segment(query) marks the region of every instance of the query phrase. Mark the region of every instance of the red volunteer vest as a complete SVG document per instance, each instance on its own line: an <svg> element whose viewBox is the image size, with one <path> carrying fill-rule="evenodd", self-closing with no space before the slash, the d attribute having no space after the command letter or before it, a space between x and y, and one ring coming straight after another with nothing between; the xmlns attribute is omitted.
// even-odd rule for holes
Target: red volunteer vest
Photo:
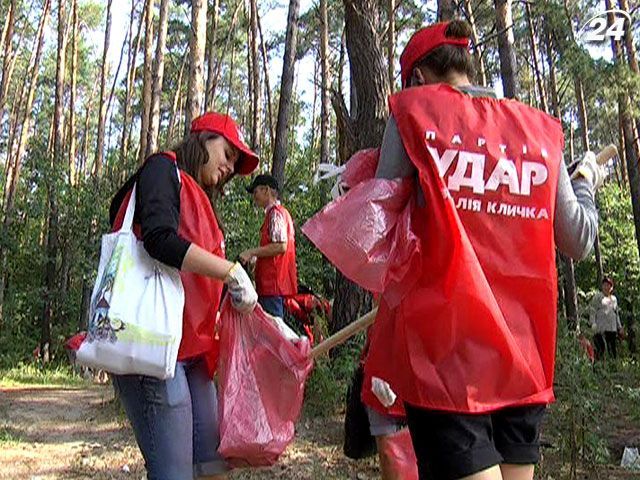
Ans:
<svg viewBox="0 0 640 480"><path fill-rule="evenodd" d="M555 355L557 287L553 225L559 166L562 157L563 135L558 120L516 101L470 97L444 84L408 89L390 97L390 106L408 155L418 170L426 207L415 209L413 221L422 249L422 276L393 310L383 299L371 335L371 346L366 364L367 374L386 379L402 400L424 408L460 412L485 412L512 405L551 403Z"/></svg>
<svg viewBox="0 0 640 480"><path fill-rule="evenodd" d="M261 296L285 296L297 294L297 274L295 240L295 231L292 218L286 208L281 205L275 205L267 213L260 232L260 246L268 245L271 241L269 235L269 224L271 215L277 211L281 213L285 220L287 232L287 247L285 253L272 257L257 258L255 274L257 293Z"/></svg>
<svg viewBox="0 0 640 480"><path fill-rule="evenodd" d="M185 294L185 301L182 338L178 354L178 361L205 354L211 376L215 371L218 358L218 340L215 336L217 314L219 307L223 285L221 281L195 273L180 271ZM220 257L225 258L223 233L220 229L208 197L194 179L180 169L180 211L178 235L183 238ZM131 192L129 192L123 200L114 223L114 231L121 227ZM174 152L162 152L175 162L176 158ZM140 237L139 226L135 233Z"/></svg>

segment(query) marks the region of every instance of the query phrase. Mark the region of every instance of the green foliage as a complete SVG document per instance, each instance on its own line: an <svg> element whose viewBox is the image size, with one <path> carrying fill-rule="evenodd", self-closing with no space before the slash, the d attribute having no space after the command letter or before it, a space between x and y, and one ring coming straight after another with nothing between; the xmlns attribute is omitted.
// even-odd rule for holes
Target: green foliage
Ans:
<svg viewBox="0 0 640 480"><path fill-rule="evenodd" d="M599 228L600 241L604 274L613 278L615 285L614 292L618 299L621 318L628 331L634 328L636 314L640 311L640 262L631 205L630 195L614 182L610 181L598 193L598 199L600 217ZM588 317L588 301L593 292L601 288L597 283L597 277L595 260L593 255L589 259L576 265L576 281L580 288L581 307L581 315L585 324Z"/></svg>
<svg viewBox="0 0 640 480"><path fill-rule="evenodd" d="M351 342L347 343L346 347L341 349L338 355L330 360L326 358L319 358L316 362L313 370L306 384L304 406L304 414L311 417L332 415L339 409L344 409L347 388L351 381L352 376L358 363L364 342L364 335L361 334Z"/></svg>

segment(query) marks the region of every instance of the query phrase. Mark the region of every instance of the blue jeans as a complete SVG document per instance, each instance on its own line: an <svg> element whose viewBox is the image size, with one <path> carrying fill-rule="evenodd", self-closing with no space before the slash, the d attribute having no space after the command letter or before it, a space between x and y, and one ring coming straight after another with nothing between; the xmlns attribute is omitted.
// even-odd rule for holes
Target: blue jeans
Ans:
<svg viewBox="0 0 640 480"><path fill-rule="evenodd" d="M144 458L148 480L191 480L195 477L219 474L227 470L224 460L217 452L219 440L218 408L215 383L208 376L205 362L202 357L177 363L174 378L163 380L141 375L112 375L114 387L130 421L138 444Z"/></svg>
<svg viewBox="0 0 640 480"><path fill-rule="evenodd" d="M277 317L284 318L283 296L259 296L258 301L264 310L271 315Z"/></svg>

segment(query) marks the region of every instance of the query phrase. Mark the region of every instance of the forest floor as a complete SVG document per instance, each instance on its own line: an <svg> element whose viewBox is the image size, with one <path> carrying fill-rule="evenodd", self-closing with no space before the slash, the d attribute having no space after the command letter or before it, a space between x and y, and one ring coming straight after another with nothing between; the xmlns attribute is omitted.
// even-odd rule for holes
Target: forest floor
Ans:
<svg viewBox="0 0 640 480"><path fill-rule="evenodd" d="M78 387L11 385L0 387L0 479L21 479L38 480L61 479L131 479L140 480L145 478L142 460L127 422L114 401L112 388L107 385L86 385ZM298 424L296 438L276 466L270 468L233 471L230 479L348 479L363 480L380 478L376 460L352 461L342 455L342 417L337 414L329 417L303 418ZM621 448L625 445L640 446L640 422L630 418L616 406L612 405L611 411L605 413L602 434L615 461L593 467L589 472L578 470L576 479L640 479L640 472L630 472L616 466L620 462ZM535 477L547 480L569 478L568 468L550 448L544 455L543 468Z"/></svg>
<svg viewBox="0 0 640 480"><path fill-rule="evenodd" d="M0 479L50 480L55 479L141 479L145 477L142 459L126 420L118 410L114 401L112 387L103 385L93 385L79 388L73 387L12 386L0 388ZM298 424L296 440L287 450L278 464L268 469L238 470L229 475L231 479L352 479L363 480L377 478L378 470L374 460L352 461L342 455L342 419L336 416L331 418L302 419Z"/></svg>

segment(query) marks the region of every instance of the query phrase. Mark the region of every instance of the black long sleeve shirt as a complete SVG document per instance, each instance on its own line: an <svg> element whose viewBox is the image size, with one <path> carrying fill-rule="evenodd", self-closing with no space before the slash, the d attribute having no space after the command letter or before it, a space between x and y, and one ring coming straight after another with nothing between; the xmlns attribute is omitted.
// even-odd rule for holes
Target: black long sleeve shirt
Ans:
<svg viewBox="0 0 640 480"><path fill-rule="evenodd" d="M110 224L114 224L115 218L125 196L137 183L134 223L140 225L145 248L151 257L175 268L180 268L191 243L177 234L180 221L180 191L181 185L175 163L165 155L157 154L149 158L139 170L128 180L118 192L112 201L110 209Z"/></svg>

